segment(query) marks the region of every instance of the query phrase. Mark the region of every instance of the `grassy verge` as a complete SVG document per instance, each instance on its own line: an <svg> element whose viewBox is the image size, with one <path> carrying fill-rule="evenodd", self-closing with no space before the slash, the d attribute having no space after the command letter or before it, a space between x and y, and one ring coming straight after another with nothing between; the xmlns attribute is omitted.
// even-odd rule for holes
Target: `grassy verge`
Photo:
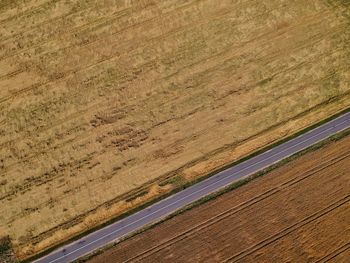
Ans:
<svg viewBox="0 0 350 263"><path fill-rule="evenodd" d="M166 217L135 232L123 238L119 241L106 246L74 262L79 263L85 262L94 257L100 254L122 242L147 230L149 230L166 221L174 217L199 206L222 195L238 188L259 177L261 177L267 174L273 170L282 166L291 161L296 159L305 154L319 149L331 143L339 140L349 135L350 135L350 129L347 129L326 139L316 144L311 146L306 149L280 161L277 163L269 167L250 176L236 182L219 191L202 198L195 202L171 214Z"/></svg>
<svg viewBox="0 0 350 263"><path fill-rule="evenodd" d="M213 175L228 168L260 154L300 135L332 120L350 111L350 107L330 117L323 120L279 141L269 145L243 158L228 164L208 174L190 182L186 182L173 189L173 190L163 195L157 197L147 202L116 217L111 219L100 225L90 229L77 235L38 254L22 261L24 263L31 262L36 259L40 258L61 247L79 239L87 235L113 223L120 220L145 208L165 198L197 183L204 180ZM245 184L253 179L266 173L271 170L276 168L275 164L265 170L260 172L259 173L230 185L229 188L214 194L216 196ZM334 136L305 150L295 155L301 155L308 151L322 147L326 143L330 141L334 141ZM214 197L210 195L194 203L190 207L198 206L198 202L202 203L211 199ZM187 206L186 208L182 209L161 221L162 222L172 217L189 209ZM296 158L293 156L281 161L277 165L281 165L291 160L290 158ZM335 135L335 137L340 136L345 137L344 132ZM141 230L131 236L144 231L145 230ZM176 179L177 183L181 181ZM109 246L103 249L107 249ZM83 260L78 262L84 262Z"/></svg>

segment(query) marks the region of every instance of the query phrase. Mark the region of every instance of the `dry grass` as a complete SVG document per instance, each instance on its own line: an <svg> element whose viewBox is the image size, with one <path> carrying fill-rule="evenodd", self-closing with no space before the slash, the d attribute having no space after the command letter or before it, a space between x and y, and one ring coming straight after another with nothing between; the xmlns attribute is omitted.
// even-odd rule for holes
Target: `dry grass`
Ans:
<svg viewBox="0 0 350 263"><path fill-rule="evenodd" d="M341 110L350 106L349 35L348 8L340 1L328 2L324 0L282 2L277 0L261 1L234 1L194 0L90 1L19 0L0 2L0 197L1 205L0 224L13 240L16 251L20 258L25 258L172 189L180 182L194 179ZM185 178L172 184L163 184L173 176Z"/></svg>
<svg viewBox="0 0 350 263"><path fill-rule="evenodd" d="M309 153L241 187L194 208L124 241L106 250L101 254L86 260L90 263L113 262L146 262L291 262L346 262L350 242L350 232L348 227L350 223L350 180L349 176L350 162L350 136L328 145L314 152Z"/></svg>

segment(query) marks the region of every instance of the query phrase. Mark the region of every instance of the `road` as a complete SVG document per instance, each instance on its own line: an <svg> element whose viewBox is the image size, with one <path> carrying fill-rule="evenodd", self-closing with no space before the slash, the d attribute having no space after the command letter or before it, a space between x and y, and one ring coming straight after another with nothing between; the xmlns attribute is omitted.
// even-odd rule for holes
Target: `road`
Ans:
<svg viewBox="0 0 350 263"><path fill-rule="evenodd" d="M52 263L71 262L89 253L136 231L163 218L181 208L201 198L219 190L231 184L236 181L262 170L267 167L288 157L330 136L350 127L350 111L337 118L332 120L297 137L245 161L218 173L198 183L152 205L142 210L123 219L90 234L82 238L56 250L33 262L42 263Z"/></svg>

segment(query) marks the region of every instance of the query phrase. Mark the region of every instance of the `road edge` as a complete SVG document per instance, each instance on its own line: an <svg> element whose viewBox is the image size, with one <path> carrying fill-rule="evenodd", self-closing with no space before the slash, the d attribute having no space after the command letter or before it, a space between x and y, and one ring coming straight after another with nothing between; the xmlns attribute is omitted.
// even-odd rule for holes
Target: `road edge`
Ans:
<svg viewBox="0 0 350 263"><path fill-rule="evenodd" d="M113 223L123 219L156 203L159 201L179 192L216 174L231 167L239 164L260 154L297 137L328 122L346 113L350 112L350 107L340 111L333 115L311 125L293 134L275 142L265 146L258 150L242 158L235 161L229 163L211 172L192 181L186 183L175 188L169 192L153 199L120 215L109 220L95 227L89 229L75 236L49 248L33 256L18 262L22 263L28 263L36 260L49 254L55 250L59 248L75 241L89 234L105 227ZM286 158L277 163L278 164L294 156ZM237 183L246 180L250 177L245 178L236 182ZM334 136L332 136L320 142L321 143L326 141ZM300 153L306 151L314 146L314 145L302 151ZM195 204L202 199L193 203L191 204ZM139 232L136 230L135 234ZM124 239L118 242L118 243L123 241ZM181 209L177 211L183 211ZM155 222L156 225L159 222ZM79 261L73 261L76 262L81 262ZM342 132L338 134L342 134ZM225 190L226 188L222 189ZM221 191L217 192L220 193ZM206 197L202 198L205 199Z"/></svg>
<svg viewBox="0 0 350 263"><path fill-rule="evenodd" d="M84 263L93 258L129 239L144 232L153 228L175 217L202 205L215 199L238 188L247 184L253 180L268 174L274 170L279 168L285 165L290 162L299 158L308 153L313 152L326 146L332 143L342 139L350 135L350 128L347 129L331 136L313 145L282 160L262 170L247 177L237 181L229 185L218 191L208 195L166 216L166 217L148 225L128 235L117 241L107 245L76 260L72 263Z"/></svg>

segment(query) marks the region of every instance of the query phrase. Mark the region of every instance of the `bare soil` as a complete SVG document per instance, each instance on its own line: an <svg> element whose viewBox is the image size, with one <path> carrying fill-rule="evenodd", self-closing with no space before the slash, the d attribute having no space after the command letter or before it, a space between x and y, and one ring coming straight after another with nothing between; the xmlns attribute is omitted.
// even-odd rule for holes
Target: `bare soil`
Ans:
<svg viewBox="0 0 350 263"><path fill-rule="evenodd" d="M350 235L350 136L316 151L307 154L239 188L162 223L121 243L88 261L90 263L115 262L298 262L345 262L349 259Z"/></svg>
<svg viewBox="0 0 350 263"><path fill-rule="evenodd" d="M263 1L259 0L210 0L75 0L67 1L45 0L7 0L0 3L0 226L11 238L18 257L23 259L85 231L167 192L182 184L195 179L342 110L350 106L350 38L349 9L345 1L305 0L286 1L274 0Z"/></svg>

